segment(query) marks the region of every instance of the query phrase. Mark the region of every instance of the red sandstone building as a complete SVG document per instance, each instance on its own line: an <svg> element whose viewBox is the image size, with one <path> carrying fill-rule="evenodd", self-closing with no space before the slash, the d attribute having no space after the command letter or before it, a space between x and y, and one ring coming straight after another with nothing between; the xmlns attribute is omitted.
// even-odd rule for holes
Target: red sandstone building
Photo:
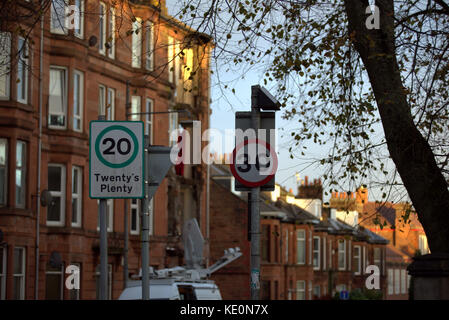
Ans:
<svg viewBox="0 0 449 320"><path fill-rule="evenodd" d="M364 228L355 228L339 220L335 214L335 210L322 207L322 184L315 180L315 183L301 186L296 197L277 186L275 191L261 195L260 213L261 218L261 299L272 300L301 300L330 299L342 291L354 292L364 290L367 275L364 271L369 264L378 265L380 273L380 288L385 297L386 289L386 272L385 265L387 240ZM250 295L249 282L250 268L249 264L248 217L246 194L233 190L234 180L226 166L211 165L211 216L210 220L211 230L211 260L218 259L225 248L239 246L244 256L211 276L220 287L224 299L248 299ZM309 212L301 207L310 208Z"/></svg>
<svg viewBox="0 0 449 320"><path fill-rule="evenodd" d="M186 28L168 16L164 1L130 1L125 3L107 0L70 0L65 3L77 6L81 14L75 17L75 27L71 29L63 0L45 1L42 39L40 21L36 14L39 1L8 1L9 8L3 8L2 17L9 12L24 18L12 20L2 19L0 34L1 47L0 60L0 299L96 299L98 292L97 283L99 263L98 201L89 198L88 178L89 122L103 115L109 120L144 120L145 131L154 145L170 145L169 133L180 126L191 131L193 119L201 121L203 131L209 127L209 66L210 38ZM161 185L150 205L150 265L156 268L169 267L182 263L183 254L180 239L183 221L196 217L208 242L207 174L206 165L185 165L182 174L176 175L173 169ZM116 299L124 287L124 257L128 256L129 276L139 273L140 266L140 243L139 200L128 201L129 248L125 251L124 222L125 200L108 200L109 298ZM80 290L68 290L64 287L66 266L74 264L81 269ZM129 104L126 106L126 86L129 82ZM52 197L52 203L44 203L48 192ZM18 26L27 32L20 33ZM208 245L205 254L208 258Z"/></svg>
<svg viewBox="0 0 449 320"><path fill-rule="evenodd" d="M386 264L387 286L385 293L385 298L389 300L401 300L409 298L410 278L407 273L407 267L411 262L413 256L430 253L426 236L424 230L410 204L404 203L399 203L395 204L388 202L373 202L368 200L368 188L361 187L354 193L349 195L345 192L338 193L338 192L333 193L330 202L330 206L337 209L339 216L350 221L354 220L362 226L374 233L388 240L389 242L386 253Z"/></svg>

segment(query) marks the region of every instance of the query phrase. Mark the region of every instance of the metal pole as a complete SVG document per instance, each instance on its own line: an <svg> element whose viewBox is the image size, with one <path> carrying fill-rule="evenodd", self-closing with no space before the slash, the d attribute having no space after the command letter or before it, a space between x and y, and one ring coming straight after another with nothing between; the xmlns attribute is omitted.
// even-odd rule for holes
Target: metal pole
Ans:
<svg viewBox="0 0 449 320"><path fill-rule="evenodd" d="M42 117L43 95L43 59L44 27L44 15L45 14L41 13L41 25L40 42L39 65L39 114L38 125L39 129L38 134L37 178L36 205L36 237L35 260L35 300L39 300L39 267L40 245L40 197L41 189L40 191L41 177L41 169L42 137ZM41 5L43 8L43 0L41 0Z"/></svg>
<svg viewBox="0 0 449 320"><path fill-rule="evenodd" d="M100 231L100 292L99 296L100 300L108 300L108 254L107 231L107 209L107 199L100 199L99 204ZM98 120L105 120L105 115L99 115Z"/></svg>
<svg viewBox="0 0 449 320"><path fill-rule="evenodd" d="M149 165L149 159L148 155L149 143L149 136L145 135L144 141L145 145L144 152L144 163L145 167L144 172L145 176L144 193L145 197L141 201L142 223L142 285L142 300L149 300L149 238L149 206L148 191L149 171L148 173Z"/></svg>
<svg viewBox="0 0 449 320"><path fill-rule="evenodd" d="M260 187L251 188L251 195L249 203L250 208L251 222L251 257L250 261L251 269L251 300L260 300L260 216L259 211L260 191ZM251 111L252 126L255 131L257 136L258 130L260 126L260 111L257 105L257 90L253 85L252 89L251 100ZM256 152L257 150L257 144L256 146Z"/></svg>
<svg viewBox="0 0 449 320"><path fill-rule="evenodd" d="M127 287L128 277L129 273L128 268L128 260L129 240L129 229L128 222L129 224L128 211L129 211L128 206L128 199L124 199L124 266L123 270L124 288L125 290ZM130 107L130 103L129 80L127 80L126 83L126 94L125 111L125 115L127 121L128 119L128 115Z"/></svg>

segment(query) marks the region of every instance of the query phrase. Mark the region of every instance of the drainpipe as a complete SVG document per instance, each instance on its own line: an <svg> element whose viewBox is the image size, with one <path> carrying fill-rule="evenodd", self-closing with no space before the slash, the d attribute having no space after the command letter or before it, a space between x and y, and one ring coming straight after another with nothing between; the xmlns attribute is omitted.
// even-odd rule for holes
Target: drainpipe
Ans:
<svg viewBox="0 0 449 320"><path fill-rule="evenodd" d="M40 199L41 169L42 129L42 117L43 95L43 56L44 34L44 12L41 15L41 31L40 38L39 71L39 112L38 125L39 129L38 134L38 146L37 169L36 208L36 237L35 260L35 300L38 300L39 284L39 256L40 234ZM44 0L41 0L41 7L44 7Z"/></svg>

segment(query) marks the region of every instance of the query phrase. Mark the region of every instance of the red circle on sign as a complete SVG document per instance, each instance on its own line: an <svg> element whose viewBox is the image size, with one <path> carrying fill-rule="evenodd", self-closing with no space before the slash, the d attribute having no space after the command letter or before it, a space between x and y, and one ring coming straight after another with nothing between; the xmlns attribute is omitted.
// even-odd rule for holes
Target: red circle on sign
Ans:
<svg viewBox="0 0 449 320"><path fill-rule="evenodd" d="M258 139L254 139L250 140L247 140L237 146L233 151L232 161L230 165L230 168L233 175L239 182L246 186L251 187L258 187L263 185L270 181L273 177L277 169L278 161L276 153L272 149L269 143L265 141ZM257 182L248 181L242 178L237 172L235 168L235 161L237 150L242 148L249 143L254 143L263 145L266 149L270 151L270 154L273 160L273 165L272 174L268 176L262 180Z"/></svg>

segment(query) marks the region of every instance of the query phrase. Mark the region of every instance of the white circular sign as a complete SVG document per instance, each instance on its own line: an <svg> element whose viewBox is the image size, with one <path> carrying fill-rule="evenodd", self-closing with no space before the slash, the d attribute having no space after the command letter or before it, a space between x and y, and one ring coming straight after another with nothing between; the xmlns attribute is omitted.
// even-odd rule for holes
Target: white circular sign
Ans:
<svg viewBox="0 0 449 320"><path fill-rule="evenodd" d="M276 154L272 147L265 141L260 139L250 139L252 140L247 140L241 143L234 149L233 153L232 162L230 166L232 173L237 180L244 185L250 187L256 187L261 186L269 182L274 176L276 172L278 164L278 159Z"/></svg>

